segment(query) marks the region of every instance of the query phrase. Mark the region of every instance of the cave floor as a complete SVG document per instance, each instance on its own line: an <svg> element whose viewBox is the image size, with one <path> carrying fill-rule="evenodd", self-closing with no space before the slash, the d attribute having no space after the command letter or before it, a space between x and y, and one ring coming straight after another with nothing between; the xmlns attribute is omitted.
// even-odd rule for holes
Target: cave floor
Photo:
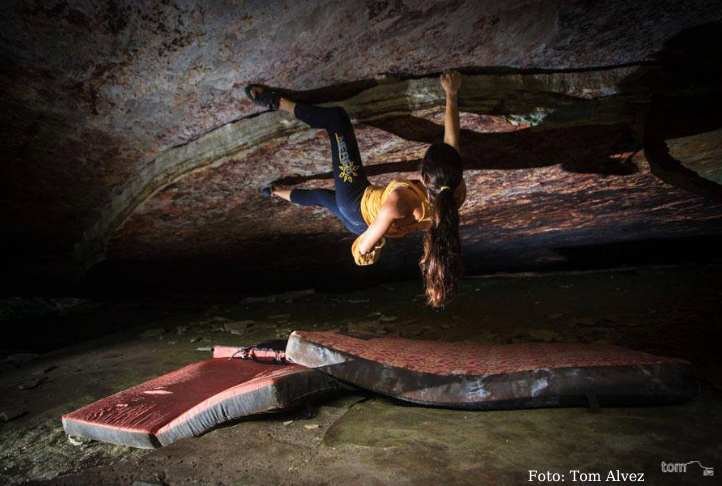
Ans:
<svg viewBox="0 0 722 486"><path fill-rule="evenodd" d="M608 483L608 471L643 472L647 484L713 484L694 464L684 473L660 473L660 463L698 460L722 473L722 373L717 344L722 336L722 266L693 266L568 273L467 278L457 301L443 313L430 312L420 303L420 282L395 283L346 294L316 294L281 298L275 303L204 297L102 303L65 317L63 323L113 330L112 334L46 353L19 367L5 366L0 375L0 411L17 410L25 414L0 426L0 480L5 484L131 484L135 481L168 484L529 484L529 470L561 472L567 483L574 483L572 470L601 474L599 483L590 475L576 484ZM578 408L480 412L445 410L412 406L369 394L348 394L303 409L246 419L158 450L140 450L92 442L73 445L63 433L59 416L87 403L193 361L206 358L209 352L196 350L216 344L242 345L286 335L293 329L334 329L368 329L420 339L476 340L481 342L568 341L616 343L637 349L691 360L704 385L700 397L677 406L590 409ZM242 319L255 321L244 331L226 332ZM19 391L22 383L38 386Z"/></svg>

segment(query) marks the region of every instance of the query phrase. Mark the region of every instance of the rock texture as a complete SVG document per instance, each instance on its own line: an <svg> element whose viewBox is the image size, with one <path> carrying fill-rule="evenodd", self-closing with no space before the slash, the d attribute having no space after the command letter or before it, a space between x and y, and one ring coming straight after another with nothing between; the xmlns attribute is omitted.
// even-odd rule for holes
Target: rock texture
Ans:
<svg viewBox="0 0 722 486"><path fill-rule="evenodd" d="M279 279L287 272L352 274L347 239L340 225L323 212L259 199L257 185L273 180L310 186L329 184L327 147L324 137L279 114L263 114L243 96L243 86L252 81L286 88L296 100L343 103L356 119L363 154L377 182L412 174L425 145L441 136L437 72L447 68L461 68L467 76L461 96L469 199L462 213L465 249L471 266L491 261L522 262L560 258L554 248L622 241L722 234L719 188L722 153L719 112L721 7L717 1L647 2L450 1L433 3L407 0L352 2L159 2L7 1L0 8L0 55L2 59L0 114L4 162L1 169L3 246L14 274L30 282L81 275L101 262L105 272L151 265L180 267L172 261L201 262L253 273L255 279ZM412 238L391 248L383 265L353 275L383 274L414 268L419 243Z"/></svg>

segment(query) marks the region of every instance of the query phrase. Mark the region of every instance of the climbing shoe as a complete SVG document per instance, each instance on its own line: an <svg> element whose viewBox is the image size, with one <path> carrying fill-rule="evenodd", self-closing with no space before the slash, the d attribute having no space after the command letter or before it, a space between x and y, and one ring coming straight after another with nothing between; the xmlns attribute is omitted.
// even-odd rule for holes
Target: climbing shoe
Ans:
<svg viewBox="0 0 722 486"><path fill-rule="evenodd" d="M260 190L261 195L265 197L271 197L273 192L273 187L270 185L269 185L262 187Z"/></svg>
<svg viewBox="0 0 722 486"><path fill-rule="evenodd" d="M278 92L272 90L256 84L246 85L245 92L249 99L256 104L267 108L272 111L278 110L281 96Z"/></svg>

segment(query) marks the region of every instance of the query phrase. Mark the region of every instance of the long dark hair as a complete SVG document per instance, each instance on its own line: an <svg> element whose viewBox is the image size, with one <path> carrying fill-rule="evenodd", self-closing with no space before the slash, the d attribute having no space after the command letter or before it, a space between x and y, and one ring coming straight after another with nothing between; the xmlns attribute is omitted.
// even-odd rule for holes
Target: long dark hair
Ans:
<svg viewBox="0 0 722 486"><path fill-rule="evenodd" d="M459 280L463 273L463 266L459 233L459 215L454 193L463 179L462 159L456 149L446 143L437 143L429 147L422 161L421 174L433 207L432 225L424 237L424 252L419 264L423 275L427 303L434 308L444 307L456 294Z"/></svg>

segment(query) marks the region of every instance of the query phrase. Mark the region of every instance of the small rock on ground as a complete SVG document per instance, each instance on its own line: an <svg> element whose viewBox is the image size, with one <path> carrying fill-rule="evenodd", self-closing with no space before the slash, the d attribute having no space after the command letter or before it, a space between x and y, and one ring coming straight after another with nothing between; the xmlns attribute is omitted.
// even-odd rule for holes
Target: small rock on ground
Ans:
<svg viewBox="0 0 722 486"><path fill-rule="evenodd" d="M26 410L19 408L10 408L6 409L0 410L0 422L8 422L23 416L28 412Z"/></svg>
<svg viewBox="0 0 722 486"><path fill-rule="evenodd" d="M165 329L161 328L152 328L143 332L140 336L144 338L156 337L160 336L165 333Z"/></svg>
<svg viewBox="0 0 722 486"><path fill-rule="evenodd" d="M47 376L38 376L25 382L18 385L18 389L23 390L30 390L38 387L47 380Z"/></svg>

